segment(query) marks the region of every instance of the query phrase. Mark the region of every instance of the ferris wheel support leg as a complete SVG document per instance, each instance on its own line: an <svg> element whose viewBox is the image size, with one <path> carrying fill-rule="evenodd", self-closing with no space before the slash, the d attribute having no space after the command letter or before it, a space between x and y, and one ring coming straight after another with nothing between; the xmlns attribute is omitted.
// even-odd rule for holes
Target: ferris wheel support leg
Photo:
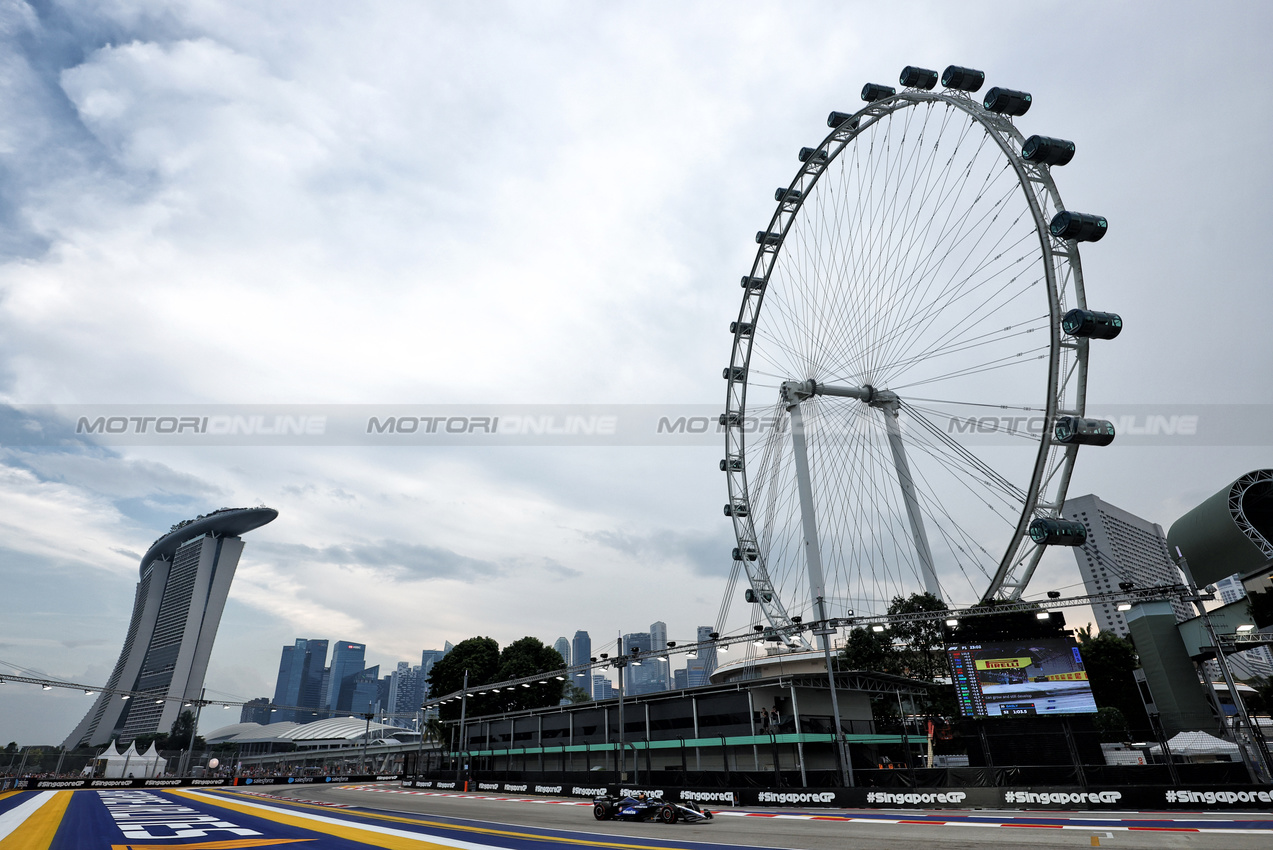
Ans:
<svg viewBox="0 0 1273 850"><path fill-rule="evenodd" d="M821 561L806 440L799 402L788 407L791 419L794 463L798 489L804 537L804 544L811 596L819 623L814 632L820 641L826 663L834 723L833 732L838 750L843 783L848 787L854 786L852 768L842 730L830 640L830 635L836 630L828 628L825 607L825 585Z"/></svg>
<svg viewBox="0 0 1273 850"><path fill-rule="evenodd" d="M885 419L888 439L893 458L926 591L941 600L941 592L913 480L905 452L898 420L898 405L895 403L880 407Z"/></svg>

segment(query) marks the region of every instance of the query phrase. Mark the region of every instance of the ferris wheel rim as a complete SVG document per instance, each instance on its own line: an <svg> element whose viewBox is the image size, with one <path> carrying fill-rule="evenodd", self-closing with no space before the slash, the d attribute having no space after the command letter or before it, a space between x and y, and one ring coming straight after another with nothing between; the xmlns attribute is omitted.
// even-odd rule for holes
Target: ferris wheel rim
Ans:
<svg viewBox="0 0 1273 850"><path fill-rule="evenodd" d="M1055 209L1065 209L1048 167L1028 163L1019 155L1025 138L1010 119L984 109L962 92L908 89L869 104L832 129L798 171L777 206L765 233L778 235L775 243L759 245L745 285L736 325L741 326L749 319L760 321L770 278L790 232L816 187L833 162L873 125L896 113L926 103L941 103L959 110L981 126L1013 168L1017 183L1026 199L1038 238L1048 300L1049 353L1044 407L1045 421L1051 423L1061 410L1061 396L1068 392L1074 396L1063 411L1081 416L1085 408L1088 363L1086 340L1072 344L1074 363L1068 376L1061 376L1061 301L1068 286L1072 306L1086 309L1081 263L1076 244L1051 237L1039 198L1046 195ZM1073 469L1075 450L1067 448L1049 464L1049 455L1056 450L1048 427L1043 428L1027 492L1017 523L996 571L980 598L987 599L1000 595L1019 597L1033 572L1042 548L1022 553L1029 523L1037 515L1058 516ZM754 524L754 510L744 517L734 517L735 536L750 583L765 616L774 626L791 625L784 600L776 593L763 556L750 560L747 547L760 539ZM735 330L727 377L726 416L743 416L748 409L748 391L751 384L754 337ZM747 435L745 429L729 427L726 419L726 464L736 459L739 466L726 468L730 505L751 503L747 464ZM1051 483L1051 502L1041 502L1040 488ZM747 280L763 281L754 294ZM793 191L798 193L794 201L785 200Z"/></svg>

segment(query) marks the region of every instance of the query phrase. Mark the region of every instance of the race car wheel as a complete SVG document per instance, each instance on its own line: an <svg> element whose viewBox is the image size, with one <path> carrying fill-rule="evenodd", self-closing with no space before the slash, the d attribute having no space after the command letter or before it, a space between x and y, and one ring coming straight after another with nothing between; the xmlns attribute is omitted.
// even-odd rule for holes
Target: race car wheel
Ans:
<svg viewBox="0 0 1273 850"><path fill-rule="evenodd" d="M678 817L677 809L674 805L668 804L662 807L659 812L659 818L663 823L670 824L675 823Z"/></svg>
<svg viewBox="0 0 1273 850"><path fill-rule="evenodd" d="M711 811L707 810L702 810L702 811L704 815L707 819L711 819L713 818L713 814Z"/></svg>
<svg viewBox="0 0 1273 850"><path fill-rule="evenodd" d="M593 810L594 818L599 821L609 819L611 815L608 807L603 803L596 803Z"/></svg>

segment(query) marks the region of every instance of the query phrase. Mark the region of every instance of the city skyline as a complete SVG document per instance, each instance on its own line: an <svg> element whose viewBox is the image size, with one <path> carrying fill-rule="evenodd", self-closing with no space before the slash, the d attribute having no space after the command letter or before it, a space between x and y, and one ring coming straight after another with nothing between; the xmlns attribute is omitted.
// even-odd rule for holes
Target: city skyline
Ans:
<svg viewBox="0 0 1273 850"><path fill-rule="evenodd" d="M301 29L284 7L218 0L152 15L104 3L44 14L18 2L2 34L9 76L1 108L10 128L0 195L0 577L10 604L0 625L0 670L104 685L127 635L142 549L162 528L223 504L272 504L281 518L256 534L230 588L205 680L210 696L241 701L274 694L281 646L309 636L366 644L366 664L388 674L426 647L488 633L500 642L590 631L594 654L661 619L678 643L720 616L727 634L750 627L740 585L722 607L732 563L721 445L523 446L271 445L254 417L273 405L481 405L722 405L730 336L760 231L799 164L798 151L826 137L829 111L858 109L864 82L894 84L902 66L968 65L1034 98L1020 130L1074 140L1078 153L1056 178L1067 204L1109 217L1109 236L1081 251L1090 307L1118 312L1126 323L1118 339L1093 348L1088 406L1129 405L1137 415L1108 449L1080 450L1069 492L1093 494L1164 527L1239 474L1273 465L1273 452L1248 424L1266 421L1273 350L1264 344L1271 245L1263 238L1273 167L1243 146L1269 129L1268 93L1259 86L1273 9L1182 4L1100 8L1101 26L1039 6L1008 7L989 17L921 1L904 33L879 35L860 4L501 7L501 14L445 4L387 4L355 13L316 3ZM78 410L124 405L141 423L200 405L256 428L254 437L205 445L106 444L100 434L74 433ZM0 742L56 743L82 719L95 697L8 684L0 689ZM1068 551L1046 556L1026 595L1077 594L1083 580ZM1203 95L1179 84L1181 61L1207 88L1208 117L1181 131L1179 116ZM1154 435L1140 423L1200 412L1194 434ZM1206 214L1172 226L1160 212L1181 202Z"/></svg>

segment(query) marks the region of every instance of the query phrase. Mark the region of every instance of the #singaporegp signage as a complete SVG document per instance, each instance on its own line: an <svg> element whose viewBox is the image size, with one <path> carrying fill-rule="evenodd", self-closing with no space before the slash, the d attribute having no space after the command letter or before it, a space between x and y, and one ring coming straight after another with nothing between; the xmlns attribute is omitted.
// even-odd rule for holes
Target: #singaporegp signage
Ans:
<svg viewBox="0 0 1273 850"><path fill-rule="evenodd" d="M769 789L675 788L627 785L574 785L569 783L501 782L469 782L469 794L542 795L579 798L644 793L652 799L692 802L712 808L741 807L926 809L996 807L1031 809L1065 808L1094 810L1136 807L1159 811L1180 808L1215 810L1267 808L1273 801L1273 789L1259 786L1198 787L1130 786L1086 790L1075 787L1024 788L979 787L949 788L791 788ZM403 780L401 785L446 794L465 794L464 783L451 780Z"/></svg>

